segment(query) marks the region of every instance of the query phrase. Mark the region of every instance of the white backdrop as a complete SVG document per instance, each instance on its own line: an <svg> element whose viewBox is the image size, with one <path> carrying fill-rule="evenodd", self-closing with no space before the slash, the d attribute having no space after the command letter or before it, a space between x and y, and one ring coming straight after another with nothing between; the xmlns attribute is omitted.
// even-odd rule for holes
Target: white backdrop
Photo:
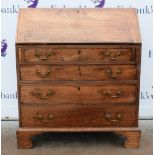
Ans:
<svg viewBox="0 0 155 155"><path fill-rule="evenodd" d="M140 26L143 46L142 47L142 61L141 80L140 103L140 117L152 117L153 113L152 111L153 103L152 98L153 100L152 87L153 89L152 82L152 74L153 66L152 68L153 61L152 56L153 52L152 48L153 42L152 44L153 36L152 37L153 29L153 23L152 17L153 19L153 13L152 0L146 0L142 2L141 0L99 0L1 0L1 13L2 21L1 50L1 56L2 88L1 92L2 110L2 118L18 118L17 90L16 81L16 76L15 53L15 45L16 21L19 8L26 8L31 7L36 8L58 8L56 7L63 8L72 7L76 8L83 7L81 8L88 7L99 7L103 8L111 7L120 8L125 7L129 8L132 7L136 8L139 16Z"/></svg>

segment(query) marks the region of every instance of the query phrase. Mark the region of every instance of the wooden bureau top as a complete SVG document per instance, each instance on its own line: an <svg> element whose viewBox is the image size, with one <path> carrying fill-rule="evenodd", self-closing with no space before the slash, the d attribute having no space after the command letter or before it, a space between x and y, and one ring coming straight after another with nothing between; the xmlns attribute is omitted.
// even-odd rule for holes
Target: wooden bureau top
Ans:
<svg viewBox="0 0 155 155"><path fill-rule="evenodd" d="M103 9L96 8L78 9L47 9L32 9L29 8L25 9L20 9L20 13L19 15L17 33L16 40L16 44L22 44L31 43L38 44L71 43L100 43L104 44L109 43L141 43L139 27L136 9L115 9L111 8Z"/></svg>

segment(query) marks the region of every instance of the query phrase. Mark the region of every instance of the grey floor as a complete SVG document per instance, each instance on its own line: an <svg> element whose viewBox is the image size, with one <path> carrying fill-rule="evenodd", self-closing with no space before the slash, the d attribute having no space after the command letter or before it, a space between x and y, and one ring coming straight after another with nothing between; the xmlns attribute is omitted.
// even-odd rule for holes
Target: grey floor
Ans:
<svg viewBox="0 0 155 155"><path fill-rule="evenodd" d="M119 136L115 135L111 133L75 133L70 134L68 133L53 133L41 135L34 137L35 146L31 149L16 149L16 139L15 132L18 127L18 122L16 121L2 121L2 155L152 155L153 153L153 143L152 139L153 135L152 124L152 120L141 120L140 122L140 126L142 130L141 146L140 149L127 149L123 147L122 146L122 142Z"/></svg>

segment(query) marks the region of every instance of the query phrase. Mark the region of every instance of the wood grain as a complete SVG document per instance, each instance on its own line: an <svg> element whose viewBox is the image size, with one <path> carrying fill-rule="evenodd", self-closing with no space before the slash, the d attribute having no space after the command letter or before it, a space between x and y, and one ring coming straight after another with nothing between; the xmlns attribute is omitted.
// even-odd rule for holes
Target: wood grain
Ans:
<svg viewBox="0 0 155 155"><path fill-rule="evenodd" d="M124 144L125 147L136 148L140 146L140 131L137 127L138 125L139 103L140 79L141 47L141 41L137 14L135 9L68 9L27 9L20 9L17 26L16 45L16 59L17 73L19 112L19 128L17 131L17 144L18 148L32 148L32 136L46 132L113 132L121 135L126 138Z"/></svg>
<svg viewBox="0 0 155 155"><path fill-rule="evenodd" d="M139 26L137 18L137 14L136 9L124 9L118 8L114 9L108 8L100 9L94 8L78 9L80 8L74 9L44 9L27 9L20 9L20 14L18 30L16 44L29 43L61 43L59 44L66 43L140 43L141 41L139 30Z"/></svg>
<svg viewBox="0 0 155 155"><path fill-rule="evenodd" d="M91 62L105 62L112 61L110 62L123 61L134 61L133 58L133 53L131 48L126 49L120 48L121 49L113 48L114 49L108 48L95 48L97 49L90 48L80 49L82 48L77 49L73 48L64 49L64 48L41 48L32 48L34 47L26 49L23 50L24 56L24 61L25 63L32 62L38 62L45 63L43 62L60 63L76 63L81 62L81 61L86 63ZM51 55L47 56L48 52ZM43 57L46 57L46 59L43 59ZM39 54L38 58L37 55L37 54Z"/></svg>
<svg viewBox="0 0 155 155"><path fill-rule="evenodd" d="M130 103L136 103L137 89L135 85L116 85L112 84L114 85L101 85L97 86L93 85L69 85L71 86L64 85L66 86L60 85L52 85L48 86L38 85L34 85L28 86L30 85L25 85L20 87L21 92L20 97L20 102L23 104L28 104L32 103L32 105L37 104L42 104L46 105L47 103L53 105L62 105L60 106L67 105L96 105L103 105L109 103L123 103L121 104ZM34 92L38 92L38 90L42 92L41 96L36 95L34 95ZM48 91L54 92L53 93L52 95L48 95ZM47 96L47 98L43 99L40 97L43 96ZM108 92L112 93L109 95L106 93ZM116 93L119 91L120 95Z"/></svg>
<svg viewBox="0 0 155 155"><path fill-rule="evenodd" d="M114 132L114 133L122 135L126 137L127 139L123 141L125 147L130 148L138 148L140 144L140 137L141 133L140 129L136 128L137 127L127 128L128 127L122 128L117 128L119 127L112 128L108 127L92 128L94 127L86 128L82 127L62 128L57 128L53 127L55 128L19 128L17 131L17 136L18 148L23 149L31 148L33 146L32 139L33 136L36 135L49 132L66 132L70 133L75 132ZM130 141L131 143L129 144L129 139L133 139L131 140Z"/></svg>
<svg viewBox="0 0 155 155"><path fill-rule="evenodd" d="M125 137L126 139L124 143L124 146L127 148L139 148L140 146L141 131L140 130L136 131L117 131L114 133L119 134Z"/></svg>
<svg viewBox="0 0 155 155"><path fill-rule="evenodd" d="M104 107L91 107L93 106L87 107L77 107L69 106L71 107L66 107L48 106L48 110L45 106L32 107L26 106L21 108L22 127L74 127L133 127L137 126L136 111L136 107L132 106L126 107L122 106L108 107L110 106ZM117 115L120 113L122 116L121 120L115 121L111 121L107 119L106 118L106 114L110 114L111 116L111 120L117 120ZM43 116L43 120L42 121L37 118L36 118L38 114ZM53 118L50 120L48 120L48 115L53 115Z"/></svg>
<svg viewBox="0 0 155 155"><path fill-rule="evenodd" d="M136 80L136 75L137 77L136 71L137 73L135 65L107 65L101 66L103 65L97 66L63 66L43 65L22 65L20 68L20 73L21 80L26 81L26 80L43 81L59 80L59 81L63 80L67 81L88 80L96 81L103 80L113 80L111 81L118 80ZM51 72L47 75L46 77L47 72ZM37 72L40 72L38 75Z"/></svg>
<svg viewBox="0 0 155 155"><path fill-rule="evenodd" d="M33 136L43 133L44 132L38 131L30 131L26 130L28 131L26 132L19 130L17 130L16 134L17 138L17 148L20 149L27 149L32 147L33 146L32 139Z"/></svg>

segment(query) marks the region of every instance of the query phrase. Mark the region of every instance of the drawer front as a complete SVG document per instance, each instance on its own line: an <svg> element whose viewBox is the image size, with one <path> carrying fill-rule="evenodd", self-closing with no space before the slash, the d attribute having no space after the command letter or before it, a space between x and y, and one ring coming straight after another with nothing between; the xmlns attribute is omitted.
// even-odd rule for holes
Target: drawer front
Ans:
<svg viewBox="0 0 155 155"><path fill-rule="evenodd" d="M134 85L97 85L99 86L91 85L46 85L36 85L28 86L24 85L20 87L21 92L20 97L20 102L23 104L31 104L29 103L38 104L46 104L46 103L54 105L71 105L73 104L77 106L82 105L95 105L93 104L100 105L104 105L104 103L134 103L136 102L137 92L137 87Z"/></svg>
<svg viewBox="0 0 155 155"><path fill-rule="evenodd" d="M60 49L42 48L33 48L31 49L24 49L24 61L27 62L43 62L60 63L67 62L65 63L80 62L96 62L121 61L134 61L133 52L132 53L132 48L119 48L121 49L115 48L106 48L104 49L100 48L92 49L94 48L76 49L70 49L72 48L66 49Z"/></svg>
<svg viewBox="0 0 155 155"><path fill-rule="evenodd" d="M21 123L22 127L130 127L137 126L137 111L136 107L131 106L127 107L120 106L114 107L47 107L49 108L43 107L39 107L23 106L25 107L21 107Z"/></svg>
<svg viewBox="0 0 155 155"><path fill-rule="evenodd" d="M44 65L22 65L20 68L20 80L39 80L43 81L50 80L72 80L70 81L76 80L74 81L81 80L106 80L136 80L137 76L136 73L137 75L136 65L111 65L91 66L62 66Z"/></svg>

